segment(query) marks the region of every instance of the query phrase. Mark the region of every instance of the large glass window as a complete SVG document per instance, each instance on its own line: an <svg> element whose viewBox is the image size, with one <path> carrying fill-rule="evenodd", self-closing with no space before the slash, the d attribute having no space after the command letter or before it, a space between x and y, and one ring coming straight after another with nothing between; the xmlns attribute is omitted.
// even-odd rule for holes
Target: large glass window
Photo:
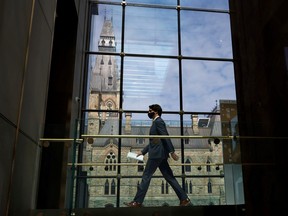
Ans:
<svg viewBox="0 0 288 216"><path fill-rule="evenodd" d="M233 149L238 149L237 144L228 136L237 133L234 126L237 122L236 97L228 4L228 0L157 0L137 0L115 1L91 1L89 7L86 59L85 74L85 98L78 130L85 142L76 148L75 161L79 164L75 179L75 206L94 208L111 206L120 207L126 202L132 201L136 193L145 165L146 155L143 164L126 156L130 152L138 152L150 142L148 136L151 123L147 116L148 106L157 103L163 107L163 116L173 143L180 161L168 160L178 181L189 195L193 205L224 205L232 203L230 197L242 202L238 192L226 178L234 175L232 167L225 168L225 164L233 164ZM160 172L156 170L144 202L144 206L177 206L179 201L176 195L163 178ZM241 169L237 175L241 183Z"/></svg>

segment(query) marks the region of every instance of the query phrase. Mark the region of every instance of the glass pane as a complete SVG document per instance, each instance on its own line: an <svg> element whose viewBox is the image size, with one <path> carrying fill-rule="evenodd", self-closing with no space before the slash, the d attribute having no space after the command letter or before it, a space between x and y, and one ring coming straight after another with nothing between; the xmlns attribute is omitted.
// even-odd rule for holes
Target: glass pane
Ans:
<svg viewBox="0 0 288 216"><path fill-rule="evenodd" d="M184 109L185 111L206 112L210 112L214 109L218 102L222 99L235 100L236 98L233 63L229 62L201 61L197 61L183 60L183 97Z"/></svg>
<svg viewBox="0 0 288 216"><path fill-rule="evenodd" d="M182 55L186 56L203 57L226 58L232 58L232 49L230 27L229 14L217 13L196 12L192 11L181 11L181 35Z"/></svg>
<svg viewBox="0 0 288 216"><path fill-rule="evenodd" d="M104 207L116 207L117 180L118 166L119 161L118 152L119 138L112 136L119 134L119 127L118 112L114 117L114 113L106 112L88 112L88 118L82 121L82 125L85 125L83 133L86 136L91 134L91 137L84 137L82 163L83 163L81 173L83 175L82 179L86 179L88 194L89 194L87 204L89 208ZM103 137L92 137L99 134ZM106 138L105 135L109 135Z"/></svg>
<svg viewBox="0 0 288 216"><path fill-rule="evenodd" d="M89 55L89 63L87 81L87 93L88 97L87 100L87 108L97 110L112 110L109 112L112 112L119 109L120 87L119 83L120 75L119 67L120 57L112 55ZM115 118L117 113L109 113L113 116L113 114Z"/></svg>
<svg viewBox="0 0 288 216"><path fill-rule="evenodd" d="M225 10L229 9L229 5L228 0L180 0L181 4L181 6L187 6L196 8L209 9L225 9Z"/></svg>
<svg viewBox="0 0 288 216"><path fill-rule="evenodd" d="M173 55L177 54L177 15L176 10L170 10L150 8L134 7L127 7L126 13L125 34L125 53L149 54L168 55Z"/></svg>
<svg viewBox="0 0 288 216"><path fill-rule="evenodd" d="M91 9L92 14L91 17L91 23L90 42L89 49L90 51L113 52L119 52L121 43L121 26L122 8L121 6L117 6L97 4L92 4Z"/></svg>
<svg viewBox="0 0 288 216"><path fill-rule="evenodd" d="M123 105L124 109L133 110L147 110L148 105L156 103L161 105L164 110L179 110L179 90L178 84L179 80L178 71L178 60L157 58L140 58L126 57L124 64L124 76L123 80L124 96L123 95L124 100Z"/></svg>

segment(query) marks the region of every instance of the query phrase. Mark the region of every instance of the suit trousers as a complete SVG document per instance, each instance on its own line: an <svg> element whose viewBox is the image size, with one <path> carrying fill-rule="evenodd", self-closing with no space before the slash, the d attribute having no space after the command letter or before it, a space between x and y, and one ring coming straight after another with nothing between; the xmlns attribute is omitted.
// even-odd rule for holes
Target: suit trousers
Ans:
<svg viewBox="0 0 288 216"><path fill-rule="evenodd" d="M167 160L167 158L162 158L158 159L148 159L148 160L145 167L140 185L138 187L137 192L133 200L139 203L143 203L145 197L151 181L151 179L157 168L159 168L162 174L165 179L171 186L180 200L183 200L188 198L187 194L185 192L179 184L174 175L171 169Z"/></svg>

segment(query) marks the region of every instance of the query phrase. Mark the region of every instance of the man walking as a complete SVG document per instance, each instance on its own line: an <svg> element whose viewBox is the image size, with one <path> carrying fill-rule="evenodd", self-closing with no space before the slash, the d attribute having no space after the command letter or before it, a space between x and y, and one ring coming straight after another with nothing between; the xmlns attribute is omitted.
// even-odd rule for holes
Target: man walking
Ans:
<svg viewBox="0 0 288 216"><path fill-rule="evenodd" d="M185 192L179 184L174 175L172 171L168 162L169 153L174 160L178 160L179 158L175 152L174 147L170 139L165 138L165 139L154 138L150 138L149 143L141 152L138 156L142 155L149 154L148 160L145 167L140 185L138 187L137 192L132 202L124 203L127 207L141 207L150 184L151 179L157 168L159 168L162 174L165 179L171 186L180 200L180 206L187 206L191 204L190 200ZM164 121L161 117L162 113L162 109L160 105L154 104L149 106L148 117L153 120L149 135L169 135Z"/></svg>

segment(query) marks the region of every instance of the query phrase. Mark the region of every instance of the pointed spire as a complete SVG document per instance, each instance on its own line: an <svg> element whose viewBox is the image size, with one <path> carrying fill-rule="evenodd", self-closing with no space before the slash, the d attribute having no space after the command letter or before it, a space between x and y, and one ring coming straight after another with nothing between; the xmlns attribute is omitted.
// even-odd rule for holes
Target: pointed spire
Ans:
<svg viewBox="0 0 288 216"><path fill-rule="evenodd" d="M104 21L106 21L106 7L104 10Z"/></svg>

